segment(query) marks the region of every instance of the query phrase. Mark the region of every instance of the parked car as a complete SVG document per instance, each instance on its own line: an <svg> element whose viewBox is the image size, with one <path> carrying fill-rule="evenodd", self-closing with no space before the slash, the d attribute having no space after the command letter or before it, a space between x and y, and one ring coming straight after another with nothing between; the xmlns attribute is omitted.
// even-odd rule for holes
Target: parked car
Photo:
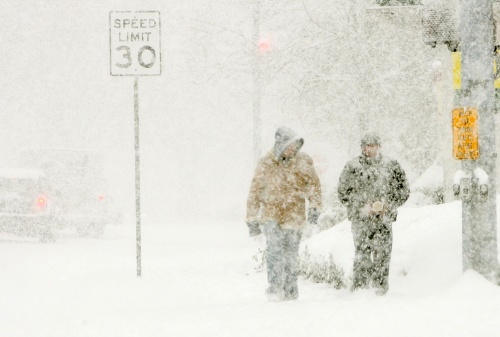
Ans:
<svg viewBox="0 0 500 337"><path fill-rule="evenodd" d="M43 149L27 149L21 152L19 161L23 166L36 168L45 173L50 190L53 215L59 228L74 227L81 235L92 235L97 237L102 235L106 224L112 221L114 212L113 203L109 194L107 183L104 177L102 163L98 153L90 150L78 149L41 148Z"/></svg>
<svg viewBox="0 0 500 337"><path fill-rule="evenodd" d="M0 169L0 231L7 232L24 236L39 236L42 241L54 241L53 228L55 222L53 217L50 199L50 192L44 172L38 170L30 169L15 168L7 169Z"/></svg>

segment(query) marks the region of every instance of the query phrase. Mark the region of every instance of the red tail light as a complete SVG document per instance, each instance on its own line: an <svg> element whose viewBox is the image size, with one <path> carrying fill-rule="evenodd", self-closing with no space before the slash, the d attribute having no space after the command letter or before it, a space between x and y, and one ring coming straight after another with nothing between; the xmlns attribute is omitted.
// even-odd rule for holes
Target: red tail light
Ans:
<svg viewBox="0 0 500 337"><path fill-rule="evenodd" d="M45 195L41 195L37 197L36 201L35 206L37 210L44 210L46 208L47 204L47 199Z"/></svg>

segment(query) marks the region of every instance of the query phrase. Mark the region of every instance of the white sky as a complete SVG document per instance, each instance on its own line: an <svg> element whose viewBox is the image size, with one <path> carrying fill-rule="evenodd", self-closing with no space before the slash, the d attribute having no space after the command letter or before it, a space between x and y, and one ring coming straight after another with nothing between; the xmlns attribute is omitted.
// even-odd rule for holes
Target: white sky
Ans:
<svg viewBox="0 0 500 337"><path fill-rule="evenodd" d="M147 1L42 1L5 1L0 16L1 41L0 62L3 70L0 80L0 102L3 117L0 153L4 154L3 166L10 166L16 152L23 147L85 147L98 148L105 153L108 175L115 188L116 196L129 212L133 205L134 183L133 77L110 77L109 60L109 11L160 10L162 23L162 76L139 78L141 169L143 214L145 218L162 218L168 215L181 217L198 215L242 217L244 201L237 200L248 187L252 171L251 126L250 107L225 92L228 81L222 80L214 84L205 82L206 75L194 68L186 56L198 51L189 49L198 44L191 19L206 12L210 19L209 7L202 1L179 2ZM227 1L229 11L236 7Z"/></svg>

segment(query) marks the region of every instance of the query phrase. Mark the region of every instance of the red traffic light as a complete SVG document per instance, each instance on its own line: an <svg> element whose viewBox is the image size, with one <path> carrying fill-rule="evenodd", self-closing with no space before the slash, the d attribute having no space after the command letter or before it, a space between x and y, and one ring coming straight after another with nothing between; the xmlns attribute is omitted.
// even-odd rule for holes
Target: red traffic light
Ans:
<svg viewBox="0 0 500 337"><path fill-rule="evenodd" d="M269 50L271 44L269 39L260 39L258 43L258 48L260 52L265 52Z"/></svg>

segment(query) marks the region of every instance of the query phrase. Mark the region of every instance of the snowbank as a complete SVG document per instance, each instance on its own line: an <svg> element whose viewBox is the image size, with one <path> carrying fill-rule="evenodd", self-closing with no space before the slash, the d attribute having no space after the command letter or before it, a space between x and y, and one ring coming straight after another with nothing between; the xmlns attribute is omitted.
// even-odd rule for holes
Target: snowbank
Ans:
<svg viewBox="0 0 500 337"><path fill-rule="evenodd" d="M398 219L393 225L394 240L390 274L390 292L399 293L424 294L432 294L449 289L452 285L460 280L462 275L462 253L461 202L457 201L452 203L428 206L418 208L404 207L400 209ZM336 226L317 235L303 242L301 249L302 256L307 252L318 261L324 261L331 255L336 265L344 271L347 284L349 284L352 273L352 264L354 256L354 249L349 221L346 220Z"/></svg>
<svg viewBox="0 0 500 337"><path fill-rule="evenodd" d="M432 188L437 188L443 185L443 167L435 163L428 167L427 169L411 186L412 191L421 189Z"/></svg>
<svg viewBox="0 0 500 337"><path fill-rule="evenodd" d="M259 244L250 239L244 222L175 222L143 223L142 239L143 277L137 278L135 272L135 226L110 226L102 239L80 239L64 232L54 244L41 244L37 241L0 234L0 263L2 270L0 313L0 336L33 337L131 337L154 336L193 337L267 337L339 336L346 337L443 337L498 336L498 323L500 316L500 289L473 272L462 274L459 244L459 202L442 206L402 209L400 220L395 225L395 242L390 290L386 297L378 297L370 290L351 293L347 290L299 279L300 298L296 301L274 303L267 300L263 292L267 286L266 273L254 273L252 258ZM304 242L315 255L331 252L344 268L350 268L352 256L350 232L347 222Z"/></svg>

